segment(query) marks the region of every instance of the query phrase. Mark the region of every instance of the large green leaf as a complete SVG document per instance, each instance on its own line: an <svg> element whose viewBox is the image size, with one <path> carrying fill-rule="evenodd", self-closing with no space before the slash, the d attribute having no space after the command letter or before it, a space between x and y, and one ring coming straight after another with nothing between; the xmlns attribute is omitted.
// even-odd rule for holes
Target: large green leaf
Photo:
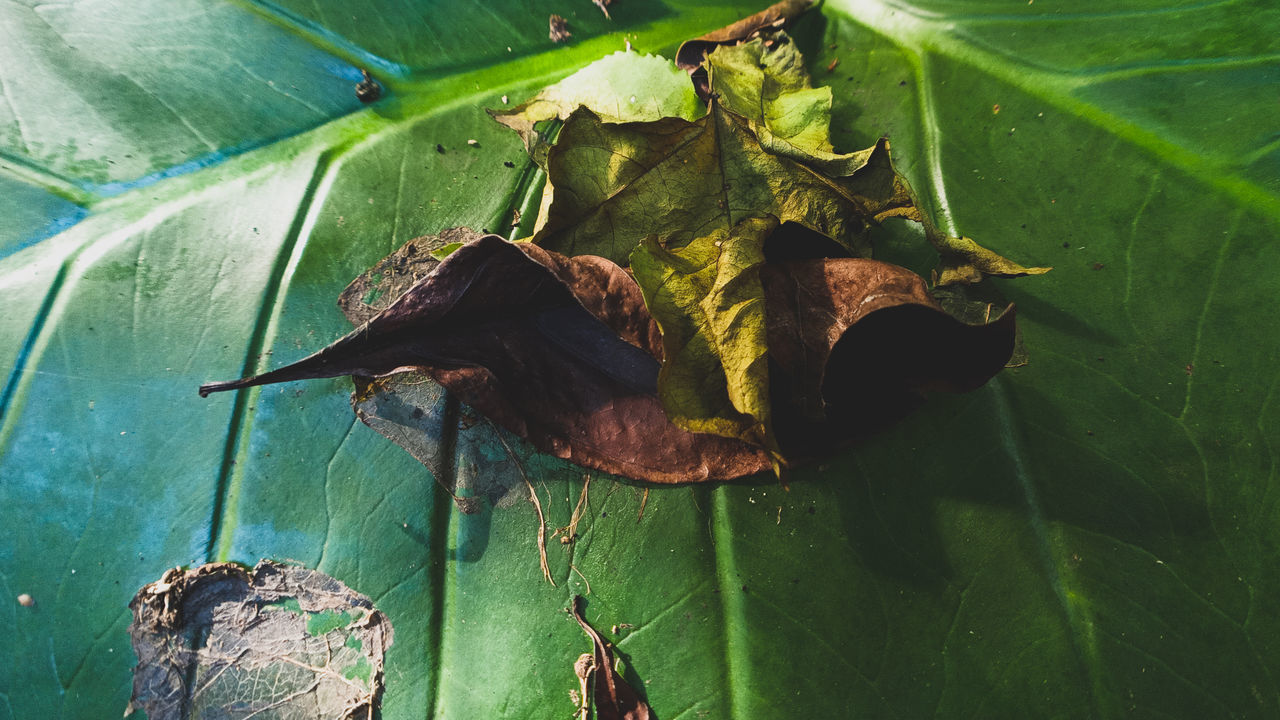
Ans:
<svg viewBox="0 0 1280 720"><path fill-rule="evenodd" d="M898 164L946 231L971 235L1002 254L1057 268L1047 276L1000 283L990 290L1016 302L1031 361L971 395L937 398L906 422L790 482L644 491L596 476L576 544L548 548L555 588L541 580L530 504L463 516L412 457L353 419L345 380L275 387L201 400L196 385L300 359L347 329L333 301L345 283L410 237L458 224L497 230L516 207L533 212L539 193L517 137L480 110L515 102L624 44L584 1L570 46L543 45L547 8L489 2L507 25L473 19L418 33L414 20L448 15L441 3L372 3L356 23L341 3L191 3L184 13L170 3L17 4L0 11L5 102L0 104L0 295L6 308L0 328L0 595L32 594L35 606L4 605L0 717L102 717L122 711L129 695L128 598L174 564L273 557L317 567L373 599L395 624L383 717L568 717L573 660L590 646L563 607L591 582L587 618L614 636L659 717L1270 717L1280 712L1276 358L1280 334L1268 311L1280 262L1280 150L1273 119L1280 15L1269 0L1209 4L1160 0L1052 2L832 0L793 29L816 81L834 87L834 146L848 151L890 134ZM740 3L667 5L619 0L610 12L639 51L671 53L677 43L760 8ZM538 456L525 463L553 527L568 525L583 473ZM370 66L391 91L382 103L359 111L350 90L356 65ZM465 478L503 455L492 445L459 442L454 473ZM885 255L923 271L933 262L917 242ZM485 43L475 28L492 25L514 38ZM298 85L287 98L251 75Z"/></svg>

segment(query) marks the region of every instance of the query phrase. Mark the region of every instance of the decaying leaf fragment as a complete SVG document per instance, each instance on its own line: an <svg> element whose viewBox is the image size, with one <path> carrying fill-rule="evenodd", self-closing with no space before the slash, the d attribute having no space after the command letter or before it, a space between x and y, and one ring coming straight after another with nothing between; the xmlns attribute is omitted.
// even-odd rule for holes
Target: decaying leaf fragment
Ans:
<svg viewBox="0 0 1280 720"><path fill-rule="evenodd" d="M152 720L200 719L241 720L266 717L294 720L340 720L373 717L383 683L383 654L392 642L392 625L368 600L334 579L316 571L264 561L251 571L230 563L209 564L190 570L171 569L157 582L143 587L129 604L134 616L129 632L140 664L134 670L133 694L126 715L141 707Z"/></svg>
<svg viewBox="0 0 1280 720"><path fill-rule="evenodd" d="M573 35L568 29L567 21L561 16L557 14L552 14L549 18L549 39L553 42L559 43L567 40Z"/></svg>
<svg viewBox="0 0 1280 720"><path fill-rule="evenodd" d="M581 657L575 665L575 673L581 677L585 674L592 690L597 720L650 720L651 709L617 671L612 648L583 617L582 610L585 601L582 596L575 596L570 611L573 617L592 640L593 650L589 663L582 662Z"/></svg>
<svg viewBox="0 0 1280 720"><path fill-rule="evenodd" d="M348 335L297 363L254 377L202 386L201 394L293 380L348 375L376 378L411 369L427 373L463 402L545 452L585 466L639 479L664 483L740 477L769 466L759 449L740 441L686 431L670 423L655 392L662 346L633 278L617 265L596 257L566 258L525 243L514 244L489 234L460 247L386 309Z"/></svg>

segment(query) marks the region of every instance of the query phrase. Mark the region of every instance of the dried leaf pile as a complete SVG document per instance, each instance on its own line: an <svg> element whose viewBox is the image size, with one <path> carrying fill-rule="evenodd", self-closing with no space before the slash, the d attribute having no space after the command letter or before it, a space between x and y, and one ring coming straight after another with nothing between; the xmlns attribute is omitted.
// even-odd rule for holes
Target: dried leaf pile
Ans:
<svg viewBox="0 0 1280 720"><path fill-rule="evenodd" d="M966 391L980 386L1005 366L1014 350L1016 330L1012 308L972 325L947 313L915 272L871 259L871 230L894 217L918 222L941 258L940 286L1040 273L935 227L893 165L887 140L855 153L836 153L830 139L831 89L812 85L799 51L780 27L810 4L790 1L684 46L677 57L693 83L659 59L630 52L613 55L495 118L522 135L532 160L547 171L543 207L534 236L521 243L457 228L424 243L438 251L396 288L396 299L373 313L363 311L349 288L341 304L358 329L308 358L259 376L202 386L201 394L289 380L350 375L358 379L357 406L397 391L397 373L423 373L496 424L549 454L630 478L664 484L729 479L811 458L882 427L917 407L927 391ZM367 275L352 286L368 289Z"/></svg>

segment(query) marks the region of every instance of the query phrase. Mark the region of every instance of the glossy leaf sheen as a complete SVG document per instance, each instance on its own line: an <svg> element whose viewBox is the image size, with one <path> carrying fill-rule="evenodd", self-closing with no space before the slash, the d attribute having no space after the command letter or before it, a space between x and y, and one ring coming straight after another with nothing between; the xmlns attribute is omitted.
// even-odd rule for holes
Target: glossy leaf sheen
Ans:
<svg viewBox="0 0 1280 720"><path fill-rule="evenodd" d="M419 46L442 64L425 84L406 74L383 101L311 131L109 199L59 179L66 165L7 145L0 172L86 209L78 224L51 236L34 220L1 263L0 592L35 604L0 603L0 718L98 718L123 712L130 688L127 603L135 590L177 564L279 557L316 567L373 599L395 624L382 717L569 717L582 631L562 610L591 581L586 619L599 628L632 624L606 636L635 662L656 717L1270 717L1280 705L1280 587L1275 537L1280 403L1275 400L1280 337L1267 310L1280 260L1280 150L1274 144L1274 51L1280 20L1271 0L1026 2L935 0L895 3L828 0L792 28L817 84L833 86L832 140L843 151L891 136L896 164L944 231L970 234L998 253L1056 270L993 288L1015 304L1032 360L968 395L932 397L929 407L824 466L794 473L787 492L770 483L651 491L637 524L643 493L594 474L576 543L548 547L556 589L541 579L529 505L463 516L414 458L352 418L348 381L317 381L201 400L190 389L206 379L256 372L301 358L350 328L332 301L352 279L411 238L459 225L498 230L525 201L520 141L476 109L515 102L624 45L618 35L551 48L544 15L520 18L518 4L499 2L528 45L471 43L460 61L411 38L462 44L478 32L422 34L412 22L350 22L347 4L289 2L334 36L402 62ZM677 44L760 9L759 4L618 2L610 14L632 11L633 47L670 56ZM62 138L73 121L78 149L111 144L128 124L49 107L50 85L7 86L27 132ZM526 461L552 528L568 525L583 472L535 454ZM448 468L465 484L506 451L461 436ZM879 243L882 257L927 274L934 253L920 244ZM231 89L194 87L216 117L253 115ZM217 66L222 39L181 56L182 42L155 53L193 66ZM93 60L50 43L74 80ZM171 117L126 92L117 111ZM389 3L432 18L454 3ZM82 165L112 168L128 158L104 150ZM146 161L121 181L168 166ZM77 3L47 9L72 14L93 6ZM233 125L248 141L257 122Z"/></svg>

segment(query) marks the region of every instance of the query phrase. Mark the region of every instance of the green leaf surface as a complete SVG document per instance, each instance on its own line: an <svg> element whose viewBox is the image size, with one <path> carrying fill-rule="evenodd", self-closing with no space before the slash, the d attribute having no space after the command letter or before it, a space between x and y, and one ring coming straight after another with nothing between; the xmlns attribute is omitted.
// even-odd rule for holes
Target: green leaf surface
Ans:
<svg viewBox="0 0 1280 720"><path fill-rule="evenodd" d="M905 422L789 482L650 490L592 478L575 543L547 548L555 588L543 582L536 551L536 513L528 503L463 516L415 459L353 418L347 381L321 381L200 400L198 383L260 371L305 356L348 328L333 301L351 279L412 237L459 225L498 230L516 208L535 210L540 190L517 137L482 113L506 95L515 103L631 41L640 52L665 52L760 6L627 3L635 23L594 39L584 25L568 46L544 46L546 16L501 2L528 43L463 46L463 36L422 35L394 9L369 6L389 21L349 24L337 3L297 4L294 21L266 6L205 2L189 13L105 2L3 9L2 177L85 209L78 224L50 236L47 228L73 210L4 215L0 264L0 596L32 595L34 605L0 604L0 717L102 718L124 711L129 689L128 598L173 565L267 557L314 566L370 598L395 625L382 717L569 717L573 659L591 647L563 608L590 583L586 618L615 642L658 717L1270 717L1280 711L1280 559L1277 555L1280 333L1269 315L1280 259L1280 163L1274 124L1276 10L1265 0L1201 3L1154 0L1051 2L830 0L793 30L817 84L832 86L834 148L864 148L888 134L899 167L945 232L962 230L1001 254L1055 267L1049 275L990 288L1015 303L1031 361L968 396L939 396ZM553 529L568 525L583 482L582 471L532 458L525 466ZM375 56L430 71L389 75L387 99L358 110L345 73ZM246 100L280 94L230 68L228 56L299 81L319 115L282 96L283 115ZM462 477L505 455L490 444L458 445L453 470ZM918 242L884 242L883 258L927 268L933 253ZM107 198L100 184L154 178ZM320 55L346 69L332 76L306 59ZM216 148L198 142L176 117L189 119ZM150 44L126 39L143 16ZM398 3L423 18L440 3ZM82 34L40 25L41 12ZM11 80L23 65L38 82Z"/></svg>

